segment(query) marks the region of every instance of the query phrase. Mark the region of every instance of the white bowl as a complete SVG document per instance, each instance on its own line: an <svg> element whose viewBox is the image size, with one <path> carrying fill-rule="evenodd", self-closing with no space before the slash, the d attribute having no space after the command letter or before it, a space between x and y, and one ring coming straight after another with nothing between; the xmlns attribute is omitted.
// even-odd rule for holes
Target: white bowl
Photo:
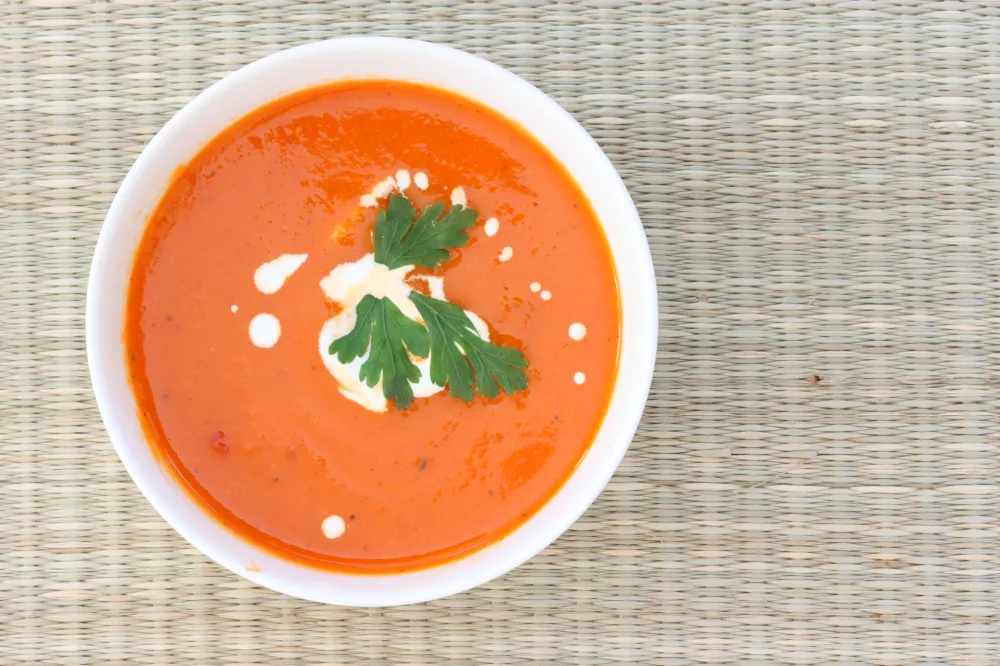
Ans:
<svg viewBox="0 0 1000 666"><path fill-rule="evenodd" d="M653 265L641 223L629 195L611 163L586 131L561 107L523 79L487 61L448 47L401 39L355 37L320 42L289 49L250 64L207 89L175 115L150 142L127 175L110 208L95 251L87 293L86 338L91 377L100 411L113 443L129 474L155 509L191 544L231 571L268 588L308 600L351 606L385 606L427 601L473 588L513 569L549 545L587 509L616 470L639 423L652 377L657 342L657 303ZM537 514L503 539L462 559L416 572L381 575L350 575L311 569L278 558L233 535L204 512L156 461L137 418L137 407L127 379L123 334L126 291L133 257L147 221L177 168L190 160L206 142L242 116L272 100L301 89L337 80L361 78L392 79L423 83L456 92L492 108L519 123L546 146L571 173L591 201L609 240L620 282L623 321L619 373L607 415L592 446L565 485Z"/></svg>

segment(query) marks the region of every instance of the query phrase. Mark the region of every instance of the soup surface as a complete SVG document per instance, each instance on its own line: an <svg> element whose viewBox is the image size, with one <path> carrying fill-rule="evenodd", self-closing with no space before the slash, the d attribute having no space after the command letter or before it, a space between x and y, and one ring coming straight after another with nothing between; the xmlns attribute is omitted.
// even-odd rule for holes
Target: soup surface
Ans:
<svg viewBox="0 0 1000 666"><path fill-rule="evenodd" d="M288 560L338 571L387 572L428 567L460 556L502 537L537 511L567 479L593 439L606 411L616 376L620 321L618 289L609 248L586 198L554 157L516 125L471 101L436 89L386 81L364 81L311 89L269 104L230 126L178 173L152 216L137 252L130 285L125 342L132 382L147 433L162 460L215 517L232 531ZM466 310L482 336L524 354L527 389L464 401L422 379L424 387L405 409L356 380L326 347L355 320L353 306L346 321L343 276L370 270L356 291L376 285L439 295ZM439 200L452 209L464 202L478 214L466 244L452 249L441 266L374 275L371 257L376 216L387 207L388 194L408 197L418 210Z"/></svg>

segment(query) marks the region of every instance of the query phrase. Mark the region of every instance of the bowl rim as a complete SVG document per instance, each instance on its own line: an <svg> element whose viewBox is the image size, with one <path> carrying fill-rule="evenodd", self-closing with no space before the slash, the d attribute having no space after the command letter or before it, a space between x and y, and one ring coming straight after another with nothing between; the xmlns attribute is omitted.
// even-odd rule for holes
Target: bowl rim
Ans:
<svg viewBox="0 0 1000 666"><path fill-rule="evenodd" d="M270 589L304 599L337 605L379 607L429 601L474 588L508 572L549 546L581 516L602 491L621 462L638 427L652 381L658 337L658 308L654 267L645 233L631 197L609 158L580 124L562 107L536 87L510 71L484 59L452 47L415 40L388 37L354 36L309 43L271 54L241 68L208 87L176 113L143 149L121 184L108 211L95 248L86 296L86 347L91 380L99 411L114 447L134 483L158 513L191 545L233 573ZM303 578L322 578L328 580L299 581L281 565L275 565L276 573L252 567L220 536L210 537L192 523L189 507L182 511L174 499L157 490L145 458L151 455L151 445L142 437L138 443L125 426L127 405L114 404L115 362L124 366L123 341L117 347L105 339L109 333L103 312L106 302L121 295L107 293L111 259L124 252L116 246L117 235L139 215L144 230L148 215L135 211L135 199L156 205L162 195L136 191L143 173L153 168L162 151L182 128L197 120L209 105L275 70L312 58L349 57L370 49L387 50L473 71L491 82L514 91L521 104L562 125L558 129L580 143L601 186L606 187L616 210L615 219L630 246L627 266L612 248L612 258L618 274L622 312L622 331L619 365L611 400L595 441L560 489L533 516L498 541L448 563L411 572L372 575L335 572L286 563L289 568L301 570ZM390 580L400 583L371 593L356 589L340 589L349 579ZM562 497L587 462L589 485L575 490L572 497ZM627 270L629 281L634 323L627 320L622 276ZM610 427L612 442L596 461L590 455ZM614 424L608 418L621 391L628 391L628 400L619 407ZM491 107L521 125L517 118L463 91L452 91ZM274 558L255 546L234 536L267 562ZM556 154L544 135L529 131L544 147ZM611 234L604 217L598 215L610 244ZM102 347L122 349L116 360ZM132 249L127 252L127 274L131 274ZM233 114L231 123L253 108ZM522 543L506 548L518 534ZM200 506L196 508L206 519L214 521ZM623 360L630 358L627 379ZM287 92L323 84L319 81ZM573 167L556 156L572 174Z"/></svg>

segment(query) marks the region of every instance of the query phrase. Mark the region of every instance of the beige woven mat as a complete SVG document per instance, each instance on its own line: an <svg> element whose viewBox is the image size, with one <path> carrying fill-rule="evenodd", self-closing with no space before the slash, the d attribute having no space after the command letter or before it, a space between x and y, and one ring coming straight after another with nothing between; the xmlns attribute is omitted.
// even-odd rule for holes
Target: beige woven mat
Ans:
<svg viewBox="0 0 1000 666"><path fill-rule="evenodd" d="M1000 664L1000 498L997 481L1000 393L1000 6L995 2L776 0L644 2L609 0L548 5L540 1L379 3L363 0L302 4L279 0L200 2L0 0L0 664L139 664L987 664ZM410 36L459 46L512 68L565 105L602 144L623 175L643 216L656 261L661 301L660 360L645 421L618 475L587 515L549 550L495 583L440 602L388 610L337 609L287 598L253 586L212 564L173 533L134 489L107 440L89 388L84 349L84 293L90 255L112 194L147 139L193 95L236 67L289 45L352 33Z"/></svg>

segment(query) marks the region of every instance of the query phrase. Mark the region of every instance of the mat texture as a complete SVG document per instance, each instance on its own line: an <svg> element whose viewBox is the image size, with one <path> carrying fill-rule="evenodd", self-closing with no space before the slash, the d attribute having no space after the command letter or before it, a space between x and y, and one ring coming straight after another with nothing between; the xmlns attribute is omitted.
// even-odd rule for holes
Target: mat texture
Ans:
<svg viewBox="0 0 1000 666"><path fill-rule="evenodd" d="M301 4L280 0L201 2L0 0L0 664L817 664L1000 664L1000 493L1000 330L1000 5L992 1L808 0L543 3L535 0L480 3L339 1ZM659 283L662 347L646 418L618 475L585 517L547 551L498 581L445 601L389 610L339 609L286 598L234 577L186 545L142 499L113 452L96 410L84 361L84 296L90 256L111 196L145 143L190 97L237 67L289 45L358 33L414 37L461 47L510 68L556 98L596 137L621 172L639 208L650 239Z"/></svg>

